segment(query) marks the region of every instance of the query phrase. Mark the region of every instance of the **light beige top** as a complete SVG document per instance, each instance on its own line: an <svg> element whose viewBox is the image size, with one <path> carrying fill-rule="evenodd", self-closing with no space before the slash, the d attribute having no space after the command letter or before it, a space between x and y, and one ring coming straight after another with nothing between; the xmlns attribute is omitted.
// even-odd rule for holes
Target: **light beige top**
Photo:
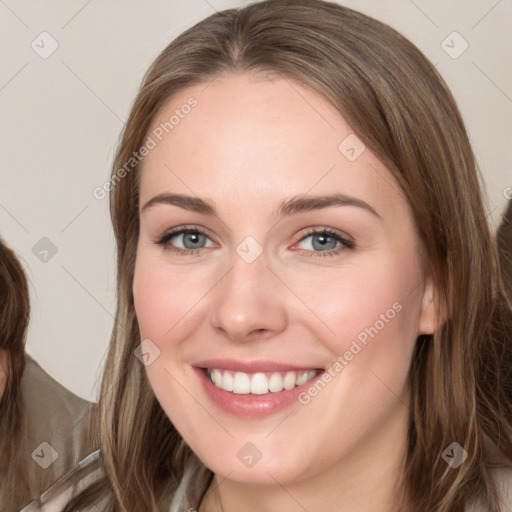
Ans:
<svg viewBox="0 0 512 512"><path fill-rule="evenodd" d="M21 378L20 389L23 405L20 443L17 452L21 458L23 475L13 475L16 486L13 492L11 488L9 496L0 494L0 511L5 512L18 511L28 503L40 496L43 491L65 474L94 449L87 440L90 416L93 404L75 395L56 381L48 374L31 357L27 356L25 368ZM2 461L0 456L0 464L6 463L8 472L13 466L7 461Z"/></svg>
<svg viewBox="0 0 512 512"><path fill-rule="evenodd" d="M96 451L82 461L50 489L41 496L40 500L31 504L20 512L62 512L63 507L72 497L77 495L81 490L104 476L99 459L99 451ZM501 499L502 512L512 512L512 469L507 468L493 469ZM465 512L489 512L481 501L466 506ZM190 511L189 504L183 503L170 508L170 512ZM87 512L104 512L108 510L104 500L101 505L89 508ZM178 489L177 493L181 492L185 489Z"/></svg>
<svg viewBox="0 0 512 512"><path fill-rule="evenodd" d="M84 489L101 478L104 474L101 468L99 460L99 450L89 455L80 462L36 500L23 508L21 512L61 512L64 507L71 499ZM101 505L88 509L91 511L104 512L106 509Z"/></svg>

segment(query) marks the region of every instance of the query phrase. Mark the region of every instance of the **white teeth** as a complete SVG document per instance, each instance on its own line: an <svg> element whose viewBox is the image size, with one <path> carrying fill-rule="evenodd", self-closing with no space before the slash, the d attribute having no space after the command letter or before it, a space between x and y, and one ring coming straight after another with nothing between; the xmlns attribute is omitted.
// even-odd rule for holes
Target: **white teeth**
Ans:
<svg viewBox="0 0 512 512"><path fill-rule="evenodd" d="M234 376L233 383L233 393L240 394L249 394L251 389L251 384L249 376L246 374L241 372L237 372Z"/></svg>
<svg viewBox="0 0 512 512"><path fill-rule="evenodd" d="M211 378L213 382L216 386L220 387L222 383L222 373L218 370L215 369L212 371Z"/></svg>
<svg viewBox="0 0 512 512"><path fill-rule="evenodd" d="M233 387L234 379L231 373L227 372L225 372L222 378L222 388L226 391L233 391Z"/></svg>
<svg viewBox="0 0 512 512"><path fill-rule="evenodd" d="M308 372L302 372L297 376L296 383L298 385L303 385L308 379Z"/></svg>
<svg viewBox="0 0 512 512"><path fill-rule="evenodd" d="M284 380L284 389L287 390L292 389L295 387L296 379L296 372L288 372L285 377Z"/></svg>
<svg viewBox="0 0 512 512"><path fill-rule="evenodd" d="M301 386L313 378L319 373L315 370L297 372L293 371L286 372L283 378L283 372L264 373L260 372L252 374L248 374L243 372L233 372L225 370L213 369L208 369L207 372L215 386L226 391L232 392L236 394L250 394L261 395L283 391L292 389L296 386Z"/></svg>
<svg viewBox="0 0 512 512"><path fill-rule="evenodd" d="M268 390L272 392L277 392L282 391L284 387L283 384L283 380L280 374L278 373L273 373L269 379L268 380Z"/></svg>
<svg viewBox="0 0 512 512"><path fill-rule="evenodd" d="M268 393L268 380L264 373L257 373L252 376L250 390L251 394L259 394L259 395Z"/></svg>

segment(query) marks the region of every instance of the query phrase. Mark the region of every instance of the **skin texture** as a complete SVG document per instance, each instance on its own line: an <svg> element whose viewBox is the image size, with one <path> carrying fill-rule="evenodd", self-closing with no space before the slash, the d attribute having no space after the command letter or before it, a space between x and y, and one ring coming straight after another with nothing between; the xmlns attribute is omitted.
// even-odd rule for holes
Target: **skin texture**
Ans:
<svg viewBox="0 0 512 512"><path fill-rule="evenodd" d="M142 339L148 338L161 350L158 358L146 368L151 385L163 409L195 453L215 473L219 491L209 493L199 511L214 510L235 511L363 510L384 512L393 510L394 487L405 447L408 412L407 372L417 335L433 332L437 326L431 281L422 275L420 248L410 209L395 180L368 148L352 163L337 148L353 130L325 98L291 80L254 74L231 74L220 77L206 87L204 83L184 90L171 99L154 119L153 128L164 122L193 95L199 104L143 159L140 190L140 230L133 290ZM316 368L329 368L364 329L374 325L397 302L402 308L307 406L298 403L262 419L241 418L222 411L209 400L191 366L203 359L269 360ZM381 218L357 206L333 206L279 218L274 213L281 202L293 196L336 193L351 195L371 205ZM159 194L172 192L197 196L216 204L218 219L163 203L142 209L148 201ZM168 247L185 248L186 235L178 235L167 242L168 249L154 242L171 229L186 225L203 227L209 234L196 254L175 255ZM323 257L314 236L307 236L311 228L329 228L355 240L355 248L346 248L339 242L326 248L339 253ZM264 251L253 263L246 263L235 250L248 235L254 238ZM253 443L263 456L252 468L245 467L236 454L247 442Z"/></svg>

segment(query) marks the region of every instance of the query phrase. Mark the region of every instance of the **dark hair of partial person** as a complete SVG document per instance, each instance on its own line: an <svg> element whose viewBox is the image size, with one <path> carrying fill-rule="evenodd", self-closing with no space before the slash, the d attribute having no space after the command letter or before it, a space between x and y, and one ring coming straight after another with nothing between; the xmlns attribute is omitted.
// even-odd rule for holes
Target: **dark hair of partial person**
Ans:
<svg viewBox="0 0 512 512"><path fill-rule="evenodd" d="M0 453L2 458L8 464L0 464L0 489L5 496L11 496L18 484L14 479L19 479L21 474L15 469L22 466L21 456L18 452L19 442L21 434L22 399L20 389L21 379L25 365L25 342L30 313L29 288L24 270L19 260L11 248L0 238L0 348L2 352L3 372L5 387L0 399Z"/></svg>

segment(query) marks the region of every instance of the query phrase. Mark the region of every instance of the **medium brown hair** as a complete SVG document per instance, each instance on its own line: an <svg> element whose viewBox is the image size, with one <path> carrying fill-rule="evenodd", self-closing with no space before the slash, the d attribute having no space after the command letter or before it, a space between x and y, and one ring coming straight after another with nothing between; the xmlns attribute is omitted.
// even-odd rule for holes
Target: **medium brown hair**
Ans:
<svg viewBox="0 0 512 512"><path fill-rule="evenodd" d="M25 364L25 342L30 313L29 290L26 276L23 267L14 252L0 239L0 348L2 352L4 364L0 370L4 372L5 386L4 391L0 398L0 453L4 463L0 463L0 494L2 498L2 505L7 510L11 510L11 503L19 503L16 493L23 491L19 481L20 477L21 458L17 453L21 436L22 399L20 389L20 384Z"/></svg>
<svg viewBox="0 0 512 512"><path fill-rule="evenodd" d="M269 0L213 14L184 32L161 52L145 75L120 140L112 170L111 213L117 245L117 312L99 400L99 431L102 459L108 478L74 503L86 503L89 498L110 492L115 511L164 511L187 467L199 468L191 480L190 505L197 509L213 473L202 466L166 416L153 394L144 369L132 353L140 341L132 291L139 226L138 210L139 190L137 165L120 179L118 171L143 144L156 114L178 91L199 83L207 83L222 74L264 71L301 83L328 98L367 147L383 162L399 183L412 210L428 266L438 290L438 304L445 304L446 320L434 335L418 336L409 374L411 398L407 451L402 478L404 497L415 512L462 512L466 502L481 495L490 512L499 512L498 501L491 470L497 463L498 454L510 463L512 458L511 345L512 313L500 280L497 247L487 223L480 187L481 178L460 112L453 97L437 70L412 43L388 26L368 16L331 2L316 0ZM468 451L468 459L456 470L449 468L440 455L454 440Z"/></svg>
<svg viewBox="0 0 512 512"><path fill-rule="evenodd" d="M512 302L512 200L510 200L498 231L498 243L500 250L500 256L502 271L502 275L505 286L510 299Z"/></svg>

